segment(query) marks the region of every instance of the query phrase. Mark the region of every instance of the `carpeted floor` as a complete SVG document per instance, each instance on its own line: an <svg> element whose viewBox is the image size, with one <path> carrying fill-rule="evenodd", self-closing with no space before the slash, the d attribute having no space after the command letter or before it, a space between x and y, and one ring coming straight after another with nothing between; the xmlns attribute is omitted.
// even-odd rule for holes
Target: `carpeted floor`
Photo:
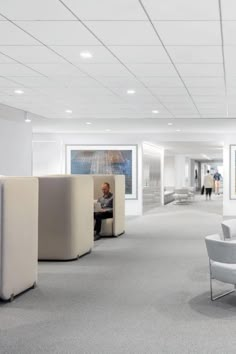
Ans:
<svg viewBox="0 0 236 354"><path fill-rule="evenodd" d="M201 201L198 197L192 205L179 206L169 205L150 212L141 217L127 219L126 235L116 239L103 239L96 242L93 253L75 262L63 263L39 263L39 287L19 297L11 304L0 304L0 354L66 353L101 354L124 353L146 354L151 353L205 353L210 354L235 353L236 343L235 329L236 325L236 295L231 295L213 303L209 299L208 261L204 241L204 235L220 231L221 213L221 202L219 198L209 202Z"/></svg>

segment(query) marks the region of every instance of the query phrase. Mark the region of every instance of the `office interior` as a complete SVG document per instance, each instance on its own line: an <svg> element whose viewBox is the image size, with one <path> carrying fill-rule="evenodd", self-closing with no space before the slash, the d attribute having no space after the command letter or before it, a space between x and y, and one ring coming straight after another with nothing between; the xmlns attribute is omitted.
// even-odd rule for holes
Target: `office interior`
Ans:
<svg viewBox="0 0 236 354"><path fill-rule="evenodd" d="M231 0L164 0L20 0L0 1L0 283L0 353L87 353L91 354L134 353L235 353L234 326L236 322L236 296L234 292L236 261L235 241L236 233L236 79L235 2ZM101 237L94 242L94 204L102 194L101 185L108 181L113 195L113 217L102 221ZM207 199L205 186L207 170L212 178L212 195ZM214 178L217 172L221 175L218 181Z"/></svg>

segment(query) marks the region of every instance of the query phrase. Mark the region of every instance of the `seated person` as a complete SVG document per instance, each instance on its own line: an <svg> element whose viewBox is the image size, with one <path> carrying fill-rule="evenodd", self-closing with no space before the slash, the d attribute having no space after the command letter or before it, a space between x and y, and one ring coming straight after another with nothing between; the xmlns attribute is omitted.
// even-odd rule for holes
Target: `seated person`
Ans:
<svg viewBox="0 0 236 354"><path fill-rule="evenodd" d="M102 188L103 196L99 198L97 202L101 204L101 208L99 212L94 212L95 226L94 228L95 232L95 237L94 239L96 240L100 238L100 234L102 221L103 219L112 218L113 216L113 195L110 191L110 187L109 183L106 182L102 184Z"/></svg>

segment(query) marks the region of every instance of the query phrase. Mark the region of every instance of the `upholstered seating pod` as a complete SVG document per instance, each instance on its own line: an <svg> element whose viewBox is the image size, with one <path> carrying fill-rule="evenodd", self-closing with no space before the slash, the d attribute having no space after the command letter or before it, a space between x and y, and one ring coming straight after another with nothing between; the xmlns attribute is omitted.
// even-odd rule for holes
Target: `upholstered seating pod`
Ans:
<svg viewBox="0 0 236 354"><path fill-rule="evenodd" d="M39 260L72 260L90 252L93 246L93 180L91 176L53 176L39 177L39 249L38 256Z"/></svg>
<svg viewBox="0 0 236 354"><path fill-rule="evenodd" d="M108 182L110 185L111 191L113 194L113 218L102 220L101 236L119 236L125 232L125 175L93 175L94 187L94 199L98 199L102 194L101 190L101 186L104 182Z"/></svg>
<svg viewBox="0 0 236 354"><path fill-rule="evenodd" d="M1 177L0 180L0 267L0 298L3 300L8 300L28 289L34 287L37 281L38 259L37 260L38 246L38 182L37 178L27 177Z"/></svg>
<svg viewBox="0 0 236 354"><path fill-rule="evenodd" d="M213 234L215 235L210 235L205 238L206 245L209 259L210 281L210 292L212 301L220 298L235 291L235 288L227 292L217 296L213 296L213 285L212 280L214 279L226 283L233 284L235 287L236 281L236 240L229 241L222 240L218 234Z"/></svg>

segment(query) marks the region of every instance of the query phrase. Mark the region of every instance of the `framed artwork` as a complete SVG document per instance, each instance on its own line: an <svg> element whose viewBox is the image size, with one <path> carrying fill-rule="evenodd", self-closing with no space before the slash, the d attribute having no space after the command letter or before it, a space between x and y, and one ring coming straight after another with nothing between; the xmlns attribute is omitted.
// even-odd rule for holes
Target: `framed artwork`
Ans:
<svg viewBox="0 0 236 354"><path fill-rule="evenodd" d="M137 145L66 145L66 174L98 174L103 175L108 174L120 174L125 175L125 189L126 199L137 199Z"/></svg>
<svg viewBox="0 0 236 354"><path fill-rule="evenodd" d="M230 145L230 154L229 158L230 174L229 173L230 179L229 183L230 189L230 199L236 199L236 145Z"/></svg>

